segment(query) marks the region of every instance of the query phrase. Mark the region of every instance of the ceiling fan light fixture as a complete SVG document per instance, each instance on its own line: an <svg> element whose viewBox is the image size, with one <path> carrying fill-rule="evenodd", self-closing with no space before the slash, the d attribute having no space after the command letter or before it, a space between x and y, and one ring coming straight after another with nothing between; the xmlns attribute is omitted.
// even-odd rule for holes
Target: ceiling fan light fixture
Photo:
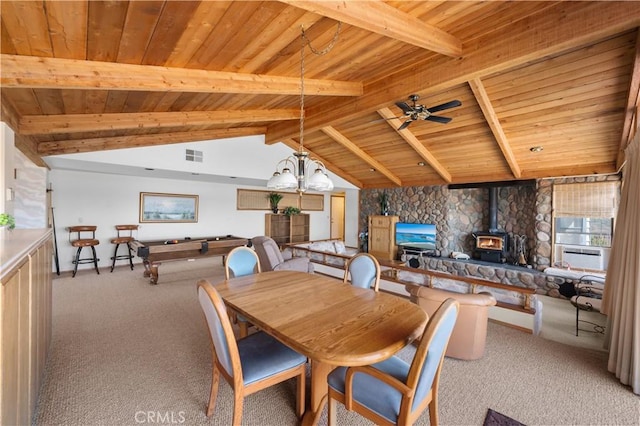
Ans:
<svg viewBox="0 0 640 426"><path fill-rule="evenodd" d="M406 102L396 102L395 105L403 111L403 116L407 120L396 130L402 130L409 126L414 121L431 121L443 124L449 123L452 119L448 117L434 115L436 112L461 106L463 104L458 100L454 100L431 107L427 107L421 104L417 104L417 100L420 98L418 94L413 94L408 97L412 104L410 105Z"/></svg>

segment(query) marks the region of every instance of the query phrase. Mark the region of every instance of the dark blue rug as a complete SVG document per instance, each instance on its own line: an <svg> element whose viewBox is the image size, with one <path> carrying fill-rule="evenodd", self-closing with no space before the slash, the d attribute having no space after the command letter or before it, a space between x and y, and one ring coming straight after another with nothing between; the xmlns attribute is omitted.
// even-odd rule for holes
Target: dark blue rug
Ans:
<svg viewBox="0 0 640 426"><path fill-rule="evenodd" d="M488 409L483 425L484 426L525 426L524 424L517 421L503 414L493 410L492 409Z"/></svg>

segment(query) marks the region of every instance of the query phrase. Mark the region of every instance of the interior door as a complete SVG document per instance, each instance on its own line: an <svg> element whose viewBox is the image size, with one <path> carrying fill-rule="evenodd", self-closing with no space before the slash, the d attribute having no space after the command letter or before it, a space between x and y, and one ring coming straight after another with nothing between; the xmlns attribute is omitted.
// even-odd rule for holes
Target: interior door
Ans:
<svg viewBox="0 0 640 426"><path fill-rule="evenodd" d="M331 195L331 212L330 214L331 228L330 232L331 234L330 238L344 240L344 233L345 211L345 197L340 195Z"/></svg>

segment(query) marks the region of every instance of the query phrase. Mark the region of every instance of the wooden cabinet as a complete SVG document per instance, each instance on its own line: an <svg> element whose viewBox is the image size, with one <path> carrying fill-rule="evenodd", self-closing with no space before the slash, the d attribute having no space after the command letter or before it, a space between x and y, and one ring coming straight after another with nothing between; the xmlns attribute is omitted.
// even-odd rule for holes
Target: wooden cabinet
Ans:
<svg viewBox="0 0 640 426"><path fill-rule="evenodd" d="M0 339L2 343L0 351L0 424L31 424L44 371L47 354L51 339L52 289L52 251L50 230L15 230L10 232L0 231L0 258L3 262L0 266Z"/></svg>
<svg viewBox="0 0 640 426"><path fill-rule="evenodd" d="M389 216L375 215L368 218L368 249L369 253L376 257L381 259L394 260L397 254L397 247L395 244L395 224L399 221L399 216Z"/></svg>
<svg viewBox="0 0 640 426"><path fill-rule="evenodd" d="M309 241L309 233L310 225L309 214L300 214L288 216L283 214L265 214L265 235L271 237L279 245Z"/></svg>

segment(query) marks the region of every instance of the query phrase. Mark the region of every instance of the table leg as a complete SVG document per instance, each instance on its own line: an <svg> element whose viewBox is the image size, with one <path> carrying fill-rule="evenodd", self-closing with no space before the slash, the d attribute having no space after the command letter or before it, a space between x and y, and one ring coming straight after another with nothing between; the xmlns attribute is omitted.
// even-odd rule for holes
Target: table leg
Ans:
<svg viewBox="0 0 640 426"><path fill-rule="evenodd" d="M311 393L309 406L308 406L302 421L302 425L308 426L312 425L314 426L318 424L319 419L326 404L328 389L327 378L329 374L335 367L335 366L321 362L311 360Z"/></svg>

